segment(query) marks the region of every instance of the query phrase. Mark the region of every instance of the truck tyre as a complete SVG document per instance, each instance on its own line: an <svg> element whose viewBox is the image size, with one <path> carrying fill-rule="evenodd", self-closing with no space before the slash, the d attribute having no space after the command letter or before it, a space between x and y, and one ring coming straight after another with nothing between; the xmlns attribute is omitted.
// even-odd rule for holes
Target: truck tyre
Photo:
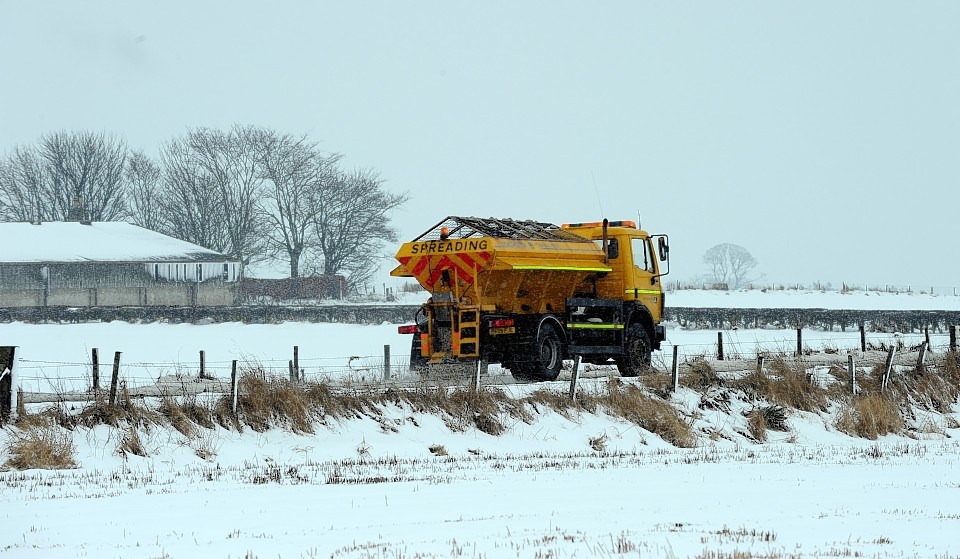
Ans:
<svg viewBox="0 0 960 559"><path fill-rule="evenodd" d="M533 344L527 361L517 362L511 372L516 379L527 382L534 381L552 381L557 379L562 368L563 352L563 344L562 339L556 328L550 325L542 325Z"/></svg>
<svg viewBox="0 0 960 559"><path fill-rule="evenodd" d="M615 361L621 376L630 377L637 376L648 369L651 363L651 344L648 333L640 324L633 324L626 330L625 356L617 357Z"/></svg>

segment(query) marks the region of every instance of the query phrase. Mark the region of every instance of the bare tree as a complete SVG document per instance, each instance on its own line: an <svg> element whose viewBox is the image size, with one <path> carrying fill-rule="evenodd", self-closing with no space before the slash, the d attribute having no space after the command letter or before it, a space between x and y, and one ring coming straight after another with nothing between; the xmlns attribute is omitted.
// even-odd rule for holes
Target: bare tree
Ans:
<svg viewBox="0 0 960 559"><path fill-rule="evenodd" d="M161 158L164 175L166 216L165 223L172 235L224 253L246 264L266 256L265 222L259 202L262 195L262 174L257 163L253 128L236 126L228 131L204 128L193 130L165 144Z"/></svg>
<svg viewBox="0 0 960 559"><path fill-rule="evenodd" d="M340 155L323 156L315 144L304 135L298 137L260 128L256 133L257 158L267 183L263 206L265 217L269 224L268 238L271 250L287 259L290 267L290 277L299 277L301 258L313 237L310 230L320 206L310 203L312 192L323 191L335 175L335 166L340 159Z"/></svg>
<svg viewBox="0 0 960 559"><path fill-rule="evenodd" d="M83 218L93 221L108 221L120 219L125 215L124 169L127 151L126 142L114 136L86 131L73 132L62 131L44 135L40 141L40 153L47 165L49 180L44 182L47 196L54 206L54 218L64 219L72 215L77 203L81 204Z"/></svg>
<svg viewBox="0 0 960 559"><path fill-rule="evenodd" d="M128 155L125 172L125 179L128 185L127 193L129 218L135 224L154 231L165 232L164 213L164 194L161 181L162 173L158 164L141 151L134 151Z"/></svg>
<svg viewBox="0 0 960 559"><path fill-rule="evenodd" d="M247 264L266 256L266 248L264 218L259 203L262 193L263 178L258 165L255 150L255 128L236 126L228 131L202 128L188 133L185 140L209 184L216 192L223 207L222 218L228 243L227 254Z"/></svg>
<svg viewBox="0 0 960 559"><path fill-rule="evenodd" d="M316 213L313 219L317 258L322 261L323 274L347 274L349 285L354 288L368 281L374 271L385 242L397 242L398 238L396 230L390 226L389 213L407 201L409 197L408 193L390 194L383 189L383 181L376 172L366 169L361 169L348 173L338 172L331 182L316 191L313 201Z"/></svg>
<svg viewBox="0 0 960 559"><path fill-rule="evenodd" d="M707 250L703 256L703 261L709 268L708 275L713 282L727 285L731 289L741 288L748 280L748 276L758 263L748 250L738 244L721 243Z"/></svg>
<svg viewBox="0 0 960 559"><path fill-rule="evenodd" d="M177 138L163 145L161 157L163 193L162 208L162 230L175 237L220 252L226 252L228 248L228 241L224 225L224 209L217 191L212 187L211 182L204 169L200 164L198 155L191 149L186 138Z"/></svg>
<svg viewBox="0 0 960 559"><path fill-rule="evenodd" d="M48 172L44 161L35 148L17 146L5 160L0 161L0 219L11 221L47 221L55 219L53 204L47 195Z"/></svg>

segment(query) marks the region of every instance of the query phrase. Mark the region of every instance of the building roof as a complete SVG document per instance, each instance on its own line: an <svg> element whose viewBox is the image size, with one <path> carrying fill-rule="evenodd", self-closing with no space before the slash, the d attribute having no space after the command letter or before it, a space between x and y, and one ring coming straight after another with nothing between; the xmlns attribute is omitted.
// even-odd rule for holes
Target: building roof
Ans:
<svg viewBox="0 0 960 559"><path fill-rule="evenodd" d="M94 222L88 225L77 222L45 222L38 224L23 222L0 223L0 263L108 262L220 262L233 260L222 254L206 248L124 222Z"/></svg>

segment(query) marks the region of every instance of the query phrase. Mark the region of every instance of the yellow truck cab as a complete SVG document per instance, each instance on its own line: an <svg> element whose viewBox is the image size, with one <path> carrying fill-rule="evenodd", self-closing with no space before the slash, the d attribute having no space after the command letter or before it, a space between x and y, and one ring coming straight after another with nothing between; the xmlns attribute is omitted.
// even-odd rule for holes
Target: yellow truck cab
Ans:
<svg viewBox="0 0 960 559"><path fill-rule="evenodd" d="M622 375L635 376L650 364L651 354L664 341L662 276L668 272L669 247L666 235L650 235L629 221L566 224L560 227L549 223L504 219L449 216L412 241L402 245L396 256L399 266L390 273L397 277L414 277L432 296L420 309L413 325L400 326L400 332L414 334L411 349L411 367L421 369L440 363L499 363L520 380L556 380L564 360L579 354L586 362L603 363L614 359Z"/></svg>

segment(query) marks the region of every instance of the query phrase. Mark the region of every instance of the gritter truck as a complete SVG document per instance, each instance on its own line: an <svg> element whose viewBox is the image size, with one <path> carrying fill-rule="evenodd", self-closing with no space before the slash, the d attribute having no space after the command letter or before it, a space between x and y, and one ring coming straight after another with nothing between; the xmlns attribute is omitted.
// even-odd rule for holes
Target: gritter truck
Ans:
<svg viewBox="0 0 960 559"><path fill-rule="evenodd" d="M548 381L557 379L564 360L579 356L587 363L615 362L622 376L638 376L651 362L651 351L659 349L666 335L661 322L664 306L661 278L669 272L669 244L667 235L650 235L631 221L609 221L555 225L537 221L449 216L409 243L403 243L395 257L400 264L390 274L395 277L413 277L431 296L419 309L413 323L398 327L401 334L413 334L411 345L411 369L426 370L435 365L470 365L498 363L520 381Z"/></svg>

